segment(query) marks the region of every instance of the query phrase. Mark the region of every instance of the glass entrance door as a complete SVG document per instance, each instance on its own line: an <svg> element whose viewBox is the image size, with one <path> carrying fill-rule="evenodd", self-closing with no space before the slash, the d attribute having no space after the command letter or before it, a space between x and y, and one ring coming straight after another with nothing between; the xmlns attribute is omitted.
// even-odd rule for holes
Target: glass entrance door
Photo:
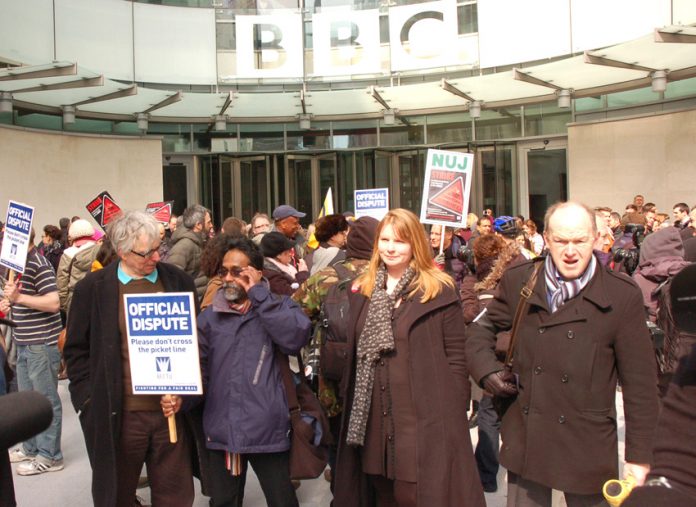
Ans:
<svg viewBox="0 0 696 507"><path fill-rule="evenodd" d="M234 216L247 221L251 219L256 212L270 213L272 204L272 181L270 167L270 156L245 157L235 158L223 156L220 159L219 194L220 198L219 225L228 217Z"/></svg>
<svg viewBox="0 0 696 507"><path fill-rule="evenodd" d="M302 225L306 227L317 217L321 209L323 200L330 186L334 195L334 206L338 205L336 199L337 186L336 153L328 153L319 155L287 155L286 160L286 168L285 175L286 195L290 197L290 204L298 210L307 214L301 221ZM339 208L333 211L339 212Z"/></svg>
<svg viewBox="0 0 696 507"><path fill-rule="evenodd" d="M272 183L270 171L269 156L260 156L258 157L253 157L237 159L237 164L235 170L235 180L240 183L234 188L238 195L236 202L240 203L238 216L242 217L246 220L250 220L256 212L260 212L270 214L271 210L271 195Z"/></svg>
<svg viewBox="0 0 696 507"><path fill-rule="evenodd" d="M554 203L567 200L568 196L566 139L547 140L524 144L519 146L521 162L520 166L521 172L520 183L522 195L527 195L528 199L522 201L521 212L526 217L530 217L537 225L539 232L543 231L543 221L546 210Z"/></svg>
<svg viewBox="0 0 696 507"><path fill-rule="evenodd" d="M476 174L474 180L476 185L473 193L478 197L472 201L481 209L471 209L479 217L484 209L491 209L494 216L513 215L517 205L517 197L514 191L514 154L513 145L497 145L493 146L480 147L475 153L476 165Z"/></svg>
<svg viewBox="0 0 696 507"><path fill-rule="evenodd" d="M420 211L425 169L425 151L410 151L396 154L398 171L398 203L392 198L392 202L400 207L407 209L419 215Z"/></svg>

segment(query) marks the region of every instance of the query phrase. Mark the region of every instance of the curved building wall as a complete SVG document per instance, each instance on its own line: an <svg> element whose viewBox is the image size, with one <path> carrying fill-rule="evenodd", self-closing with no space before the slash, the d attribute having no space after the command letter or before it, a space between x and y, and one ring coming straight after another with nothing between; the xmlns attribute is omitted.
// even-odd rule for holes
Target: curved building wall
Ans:
<svg viewBox="0 0 696 507"><path fill-rule="evenodd" d="M568 157L570 198L596 205L608 206L616 210L623 210L625 205L632 202L637 193L643 194L647 200L656 203L658 209L670 213L674 204L680 201L694 205L694 183L696 152L696 110L692 110L619 120L609 120L586 124L570 124L568 130Z"/></svg>
<svg viewBox="0 0 696 507"><path fill-rule="evenodd" d="M0 126L0 151L2 158L0 169L4 183L0 188L0 206L3 210L10 198L36 207L34 223L38 239L44 224L57 224L59 217L76 215L87 218L89 214L85 208L87 201L106 189L123 209L144 209L147 203L158 201L162 199L162 166L161 141L158 137L144 138L130 138L122 136L100 136L45 132L12 127Z"/></svg>

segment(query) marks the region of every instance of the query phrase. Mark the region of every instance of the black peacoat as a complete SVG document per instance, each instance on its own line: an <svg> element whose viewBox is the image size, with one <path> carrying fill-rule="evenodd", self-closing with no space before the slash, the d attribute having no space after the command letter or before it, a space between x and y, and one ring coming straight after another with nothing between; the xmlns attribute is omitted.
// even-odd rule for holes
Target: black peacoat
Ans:
<svg viewBox="0 0 696 507"><path fill-rule="evenodd" d="M458 297L454 289L445 287L441 294L427 303L420 303L420 294L403 302L405 307L395 325L395 334L408 333L410 368L409 374L414 407L417 413L417 487L418 505L422 507L446 507L450 506L485 507L485 501L472 450L466 415L470 391L464 347L465 337L464 332L465 326ZM349 294L351 322L348 334L351 351L344 375L342 394L345 401L335 476L334 507L371 507L377 504L361 468L360 450L345 443L355 377L356 321L368 299L357 292Z"/></svg>
<svg viewBox="0 0 696 507"><path fill-rule="evenodd" d="M118 282L117 273L118 261L101 270L90 274L76 285L72 301L65 345L63 352L70 380L69 388L72 403L79 416L92 469L92 491L94 504L99 507L116 505L116 451L120 436L122 413L122 374L121 341L118 318ZM157 263L157 271L166 292L195 292L193 279L177 267L163 263ZM177 414L177 425L190 432L192 449L200 458L194 461L194 470L200 470L203 478L208 456L201 450L198 436L203 437L199 416Z"/></svg>
<svg viewBox="0 0 696 507"><path fill-rule="evenodd" d="M522 477L558 490L579 494L600 494L604 481L618 477L618 449L615 401L617 378L621 381L626 419L626 462L648 464L652 462L651 448L658 412L656 381L656 367L650 336L646 326L641 293L633 281L624 275L610 272L598 264L595 275L579 295L567 302L553 314L549 312L543 266L521 322L514 354L513 372L519 375L519 395L502 419L501 464ZM509 329L520 297L520 291L532 274L534 262L544 262L540 259L509 268L503 277L485 316L468 327L467 360L474 378L479 383L487 374L503 369L494 352L496 331Z"/></svg>

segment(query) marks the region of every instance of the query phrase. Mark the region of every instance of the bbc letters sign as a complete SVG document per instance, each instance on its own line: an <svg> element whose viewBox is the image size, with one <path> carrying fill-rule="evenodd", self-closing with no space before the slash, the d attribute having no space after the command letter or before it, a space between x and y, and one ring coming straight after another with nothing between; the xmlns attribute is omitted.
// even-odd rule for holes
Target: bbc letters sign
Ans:
<svg viewBox="0 0 696 507"><path fill-rule="evenodd" d="M194 301L191 293L124 294L124 302L133 391L133 394L202 394L202 386L200 372Z"/></svg>
<svg viewBox="0 0 696 507"><path fill-rule="evenodd" d="M477 40L459 38L456 0L443 0L412 5L389 7L388 12L391 69L383 69L380 60L382 52L380 40L380 13L379 9L355 10L345 7L324 9L311 17L313 67L312 76L336 76L360 74L374 74L436 67L470 65L476 63L477 55ZM304 74L304 50L302 15L296 11L275 11L269 14L235 16L236 64L236 75L219 79L258 78L302 78Z"/></svg>

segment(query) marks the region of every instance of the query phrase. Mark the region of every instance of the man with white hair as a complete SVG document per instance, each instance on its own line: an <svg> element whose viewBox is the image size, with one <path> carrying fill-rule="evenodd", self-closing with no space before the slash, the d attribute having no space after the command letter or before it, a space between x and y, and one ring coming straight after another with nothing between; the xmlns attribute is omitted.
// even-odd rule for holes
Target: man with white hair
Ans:
<svg viewBox="0 0 696 507"><path fill-rule="evenodd" d="M191 506L194 498L190 445L183 421L177 421L177 443L170 444L167 419L163 417L160 404L164 397L157 395L133 395L127 338L124 296L128 294L144 294L164 292L194 292L195 288L191 277L177 267L159 262L160 239L157 221L150 215L141 211L128 211L109 224L108 235L120 260L88 275L76 285L71 305L71 314L80 318L69 318L64 354L70 381L69 387L73 405L79 416L92 469L92 492L94 504L98 506L133 505L142 466L146 462L151 489L153 505Z"/></svg>
<svg viewBox="0 0 696 507"><path fill-rule="evenodd" d="M615 398L617 379L621 381L626 419L626 439L624 473L642 484L652 462L652 440L658 409L654 356L643 310L640 290L630 278L606 270L593 255L593 246L599 237L593 210L579 203L568 202L554 204L546 213L544 234L550 255L510 267L503 276L494 299L467 331L467 363L475 380L496 397L514 399L502 418L502 446L499 462L508 470L507 507L551 506L552 488L564 492L568 507L606 506L601 493L603 482L618 476L618 446ZM529 298L520 315L511 367L504 368L495 355L496 333L510 329L522 294Z"/></svg>

